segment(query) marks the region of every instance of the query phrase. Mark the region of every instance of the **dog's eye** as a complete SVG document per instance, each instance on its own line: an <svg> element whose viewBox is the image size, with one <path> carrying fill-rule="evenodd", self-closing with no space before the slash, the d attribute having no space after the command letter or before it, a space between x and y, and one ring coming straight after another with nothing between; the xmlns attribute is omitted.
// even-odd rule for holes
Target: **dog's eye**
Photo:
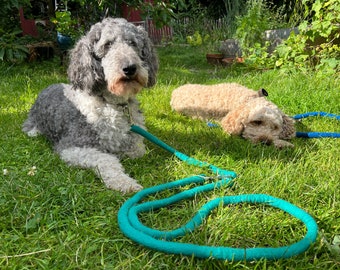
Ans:
<svg viewBox="0 0 340 270"><path fill-rule="evenodd" d="M108 41L107 44L106 42L104 46L105 50L107 50L112 46L114 42L112 41Z"/></svg>
<svg viewBox="0 0 340 270"><path fill-rule="evenodd" d="M262 125L262 121L260 120L254 120L256 121L252 121L251 124L255 126L259 126Z"/></svg>
<svg viewBox="0 0 340 270"><path fill-rule="evenodd" d="M126 40L126 43L130 46L137 47L137 43L133 40Z"/></svg>

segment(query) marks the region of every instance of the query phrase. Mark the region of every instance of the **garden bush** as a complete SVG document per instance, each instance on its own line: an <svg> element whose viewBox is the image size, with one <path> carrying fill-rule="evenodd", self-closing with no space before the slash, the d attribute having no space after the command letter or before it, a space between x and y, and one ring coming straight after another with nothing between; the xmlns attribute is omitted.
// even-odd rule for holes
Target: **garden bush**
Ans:
<svg viewBox="0 0 340 270"><path fill-rule="evenodd" d="M253 24L249 23L240 24L238 31L241 33L245 29L245 37L249 36L253 39L249 41L241 37L244 52L248 60L246 63L257 68L278 68L289 71L293 68L306 72L310 69L322 71L330 75L339 72L340 68L340 27L339 23L340 11L340 2L336 0L331 0L325 1L317 0L309 7L307 0L302 0L304 7L304 13L305 19L298 26L299 33L297 35L293 30L287 40L280 44L272 54L268 54L268 48L271 44L262 42L261 33L265 26L259 17ZM255 29L257 24L259 30L250 29L252 24ZM247 17L242 18L246 21ZM259 9L258 5L255 10Z"/></svg>

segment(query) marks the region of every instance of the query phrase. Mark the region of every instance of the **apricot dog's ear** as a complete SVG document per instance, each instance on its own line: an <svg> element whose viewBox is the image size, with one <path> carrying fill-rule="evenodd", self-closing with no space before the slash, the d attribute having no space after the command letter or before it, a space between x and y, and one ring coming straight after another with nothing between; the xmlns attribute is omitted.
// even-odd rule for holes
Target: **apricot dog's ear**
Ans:
<svg viewBox="0 0 340 270"><path fill-rule="evenodd" d="M282 116L283 122L282 127L282 131L279 136L280 139L290 139L294 137L295 137L296 133L295 127L294 125L295 121L290 117L284 114Z"/></svg>
<svg viewBox="0 0 340 270"><path fill-rule="evenodd" d="M221 125L223 129L223 130L232 135L241 135L244 129L244 122L246 117L245 112L243 106L241 107L243 108L239 108L231 112L221 120Z"/></svg>
<svg viewBox="0 0 340 270"><path fill-rule="evenodd" d="M268 92L263 88L261 88L261 89L257 91L259 97L261 97L268 96Z"/></svg>

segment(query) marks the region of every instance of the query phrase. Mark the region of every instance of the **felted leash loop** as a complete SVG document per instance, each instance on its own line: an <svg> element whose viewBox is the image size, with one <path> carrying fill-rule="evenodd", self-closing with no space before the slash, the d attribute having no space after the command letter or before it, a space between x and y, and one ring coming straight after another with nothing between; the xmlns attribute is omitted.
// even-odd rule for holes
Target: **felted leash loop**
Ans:
<svg viewBox="0 0 340 270"><path fill-rule="evenodd" d="M146 226L139 220L138 215L141 213L152 211L195 196L200 193L219 188L231 186L233 180L236 176L235 172L221 169L213 165L193 159L179 152L173 148L167 145L151 134L137 126L132 126L131 130L141 135L172 153L182 160L192 165L203 167L207 167L218 175L218 181L205 184L205 181L210 178L203 175L194 176L144 189L140 191L126 201L121 207L118 212L118 223L121 230L125 235L135 242L152 249L171 254L178 254L203 258L211 258L234 261L245 260L255 260L263 258L272 259L288 258L303 252L316 240L318 229L316 222L307 212L288 202L265 194L248 194L218 198L212 200L203 205L197 212L191 220L184 225L176 229L168 231L161 231ZM307 229L306 235L299 241L291 245L276 248L268 247L244 248L236 248L220 246L208 246L177 242L171 240L193 231L197 226L201 225L203 221L213 210L221 205L240 204L240 203L265 204L282 210L297 218L304 223ZM141 202L149 196L165 190L186 186L193 183L198 184L204 184L178 193L167 198L151 201Z"/></svg>

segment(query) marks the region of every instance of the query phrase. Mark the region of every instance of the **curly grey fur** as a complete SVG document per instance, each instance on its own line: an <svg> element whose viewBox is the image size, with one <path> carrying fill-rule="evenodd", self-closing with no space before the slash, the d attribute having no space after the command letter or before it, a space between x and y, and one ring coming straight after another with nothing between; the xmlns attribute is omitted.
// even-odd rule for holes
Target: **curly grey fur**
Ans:
<svg viewBox="0 0 340 270"><path fill-rule="evenodd" d="M119 157L126 156L133 158L139 157L146 153L142 138L138 135L130 132L131 121L138 125L144 127L144 119L135 96L143 87L150 87L155 84L158 67L157 57L145 30L141 27L137 27L123 19L107 18L91 27L90 31L78 41L71 53L68 75L71 84L54 84L43 90L30 110L28 118L23 125L23 131L32 137L42 133L53 143L55 151L60 155L62 159L72 165L94 169L103 180L107 187L125 192L138 190L142 188L135 180L126 175L119 161Z"/></svg>

